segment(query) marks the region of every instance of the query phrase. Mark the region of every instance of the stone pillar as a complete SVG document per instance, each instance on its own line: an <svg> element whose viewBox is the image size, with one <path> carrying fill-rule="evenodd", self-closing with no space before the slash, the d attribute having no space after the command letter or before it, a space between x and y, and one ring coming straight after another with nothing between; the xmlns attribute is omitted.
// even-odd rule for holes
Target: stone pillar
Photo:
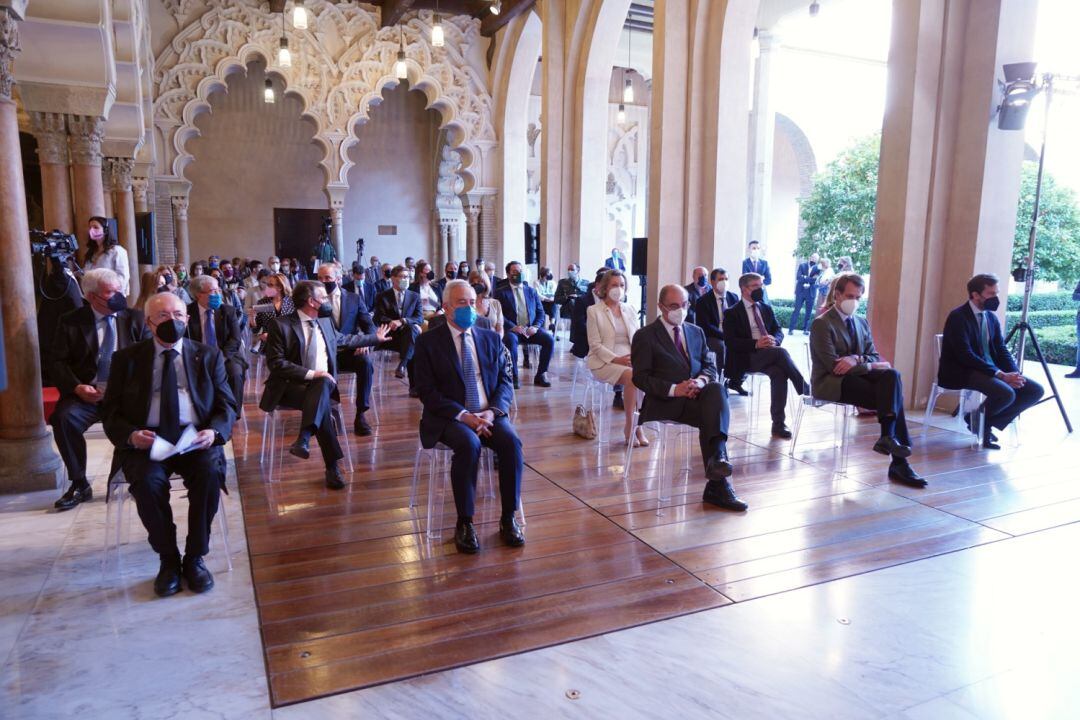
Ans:
<svg viewBox="0 0 1080 720"><path fill-rule="evenodd" d="M479 238L479 221L481 209L479 204L468 203L463 205L466 221L466 253L468 261L471 267L475 261L481 254Z"/></svg>
<svg viewBox="0 0 1080 720"><path fill-rule="evenodd" d="M30 112L32 130L38 145L37 152L41 170L45 231L59 229L70 234L74 230L68 154L66 120L63 114L40 112Z"/></svg>
<svg viewBox="0 0 1080 720"><path fill-rule="evenodd" d="M135 212L132 175L134 160L126 158L107 158L107 166L110 177L114 212L118 222L118 230L120 243L128 253L132 282L131 293L134 298L138 295L137 289L138 283L134 280L140 277L142 272L150 271L154 268L148 264L140 264L138 260L137 231L135 221Z"/></svg>
<svg viewBox="0 0 1080 720"><path fill-rule="evenodd" d="M150 211L148 197L149 178L144 177L137 177L132 179L132 189L134 197L134 208L136 213L145 213Z"/></svg>
<svg viewBox="0 0 1080 720"><path fill-rule="evenodd" d="M30 248L27 239L29 233L16 108L11 96L13 84L12 61L19 49L17 17L10 8L0 7L0 158L0 216L5 219L0 225L0 251L5 259L0 265L0 309L2 313L7 383L7 389L0 394L0 493L16 493L55 488L61 471L60 458L54 450L50 433L44 423L39 350Z"/></svg>
<svg viewBox="0 0 1080 720"><path fill-rule="evenodd" d="M108 164L108 159L103 158L101 169L104 215L105 217L116 218L117 216L113 196L113 182L112 171Z"/></svg>
<svg viewBox="0 0 1080 720"><path fill-rule="evenodd" d="M769 31L759 31L758 36L760 52L756 63L753 111L751 115L752 149L752 172L750 192L750 209L749 240L756 240L765 246L767 239L770 213L772 182L772 171L774 155L775 112L771 95L771 78L774 54L779 42Z"/></svg>
<svg viewBox="0 0 1080 720"><path fill-rule="evenodd" d="M883 126L877 207L872 257L873 278L868 315L880 353L903 373L907 405L924 407L937 365L935 334L940 333L947 313L966 300L965 283L976 272L996 272L1006 289L1014 235L1024 141L1023 132L998 130L990 110L998 103L996 84L1003 64L1033 57L1036 5L1025 0L957 0L947 4L934 0L894 3L885 118Z"/></svg>
<svg viewBox="0 0 1080 720"><path fill-rule="evenodd" d="M481 196L481 211L478 223L478 235L479 253L483 255L486 260L492 260L500 270L508 260L504 255L504 246L503 239L498 236L497 194L489 194ZM520 262L524 262L524 258L519 258Z"/></svg>
<svg viewBox="0 0 1080 720"><path fill-rule="evenodd" d="M328 199L331 220L332 224L331 231L331 242L333 243L338 260L344 267L347 275L351 262L346 258L343 231L343 212L348 186L343 184L333 184L327 186L324 190Z"/></svg>
<svg viewBox="0 0 1080 720"><path fill-rule="evenodd" d="M188 267L192 261L190 255L188 221L188 195L173 195L171 198L172 202L176 243L176 247L178 262Z"/></svg>
<svg viewBox="0 0 1080 720"><path fill-rule="evenodd" d="M88 219L92 216L107 216L106 212L102 174L102 164L101 143L104 133L104 118L93 116L82 116L68 115L67 120L72 168L74 207L74 230L82 238L86 237ZM137 277L132 278L134 284Z"/></svg>
<svg viewBox="0 0 1080 720"><path fill-rule="evenodd" d="M440 225L440 240L439 251L441 255L440 264L444 269L446 263L455 260L454 253L455 249L454 244L454 236L452 232L454 224L450 222L445 222Z"/></svg>

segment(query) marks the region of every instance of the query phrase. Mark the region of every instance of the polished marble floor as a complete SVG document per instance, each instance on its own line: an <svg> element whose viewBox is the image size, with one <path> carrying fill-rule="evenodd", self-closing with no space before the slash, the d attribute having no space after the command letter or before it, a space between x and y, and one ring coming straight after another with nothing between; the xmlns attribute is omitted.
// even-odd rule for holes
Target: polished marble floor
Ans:
<svg viewBox="0 0 1080 720"><path fill-rule="evenodd" d="M154 599L149 584L157 563L141 542L137 518L119 568L100 568L106 506L99 500L64 514L48 512L56 492L0 498L0 718L169 718L506 717L653 717L662 716L754 718L1080 718L1080 627L1074 607L1080 584L1074 558L1080 543L1080 525L1071 521L1075 502L1060 486L1080 478L1074 462L1077 446L1071 437L1053 455L1040 455L1029 481L1039 501L1012 500L1016 487L1001 490L1024 513L1039 511L976 547L780 592L669 620L407 680L271 710L240 506L235 494L226 502L235 570L228 574L219 548L208 560L218 585L209 595ZM966 481L945 470L937 509L982 526L979 503L963 499ZM96 492L104 492L105 440L91 440ZM1080 391L1066 385L1070 407L1080 415ZM1009 464L1022 471L1026 456L1018 451ZM173 494L178 511L186 501Z"/></svg>

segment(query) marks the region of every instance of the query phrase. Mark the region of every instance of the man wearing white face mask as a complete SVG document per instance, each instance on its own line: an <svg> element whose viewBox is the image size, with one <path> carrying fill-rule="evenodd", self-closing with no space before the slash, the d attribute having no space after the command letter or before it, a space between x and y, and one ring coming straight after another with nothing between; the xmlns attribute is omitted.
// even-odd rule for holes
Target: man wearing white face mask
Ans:
<svg viewBox="0 0 1080 720"><path fill-rule="evenodd" d="M703 330L708 348L716 354L717 367L723 367L726 359L726 349L723 330L723 313L738 302L738 296L727 289L728 275L724 268L714 268L709 275L710 291L699 299L695 306L694 322Z"/></svg>
<svg viewBox="0 0 1080 720"><path fill-rule="evenodd" d="M875 452L892 457L887 476L890 480L913 487L925 487L927 482L908 465L907 457L911 454L910 439L904 413L903 389L900 374L887 362L881 359L875 347L868 323L865 319L856 315L864 289L864 282L858 274L848 273L836 277L834 288L834 305L813 321L809 340L812 362L811 395L819 399L876 409L882 433L872 448Z"/></svg>

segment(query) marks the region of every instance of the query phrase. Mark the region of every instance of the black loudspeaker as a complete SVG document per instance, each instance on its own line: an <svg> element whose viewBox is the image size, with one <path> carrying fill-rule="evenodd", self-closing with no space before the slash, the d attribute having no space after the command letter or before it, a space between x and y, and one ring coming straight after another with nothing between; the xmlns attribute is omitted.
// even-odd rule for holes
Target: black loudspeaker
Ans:
<svg viewBox="0 0 1080 720"><path fill-rule="evenodd" d="M525 222L524 227L525 249L525 265L539 264L539 226Z"/></svg>
<svg viewBox="0 0 1080 720"><path fill-rule="evenodd" d="M631 274L635 276L642 277L647 275L648 237L635 237L632 241L632 259Z"/></svg>
<svg viewBox="0 0 1080 720"><path fill-rule="evenodd" d="M143 265L156 265L154 221L154 212L141 212L135 214L136 226L136 243L138 254L138 264Z"/></svg>

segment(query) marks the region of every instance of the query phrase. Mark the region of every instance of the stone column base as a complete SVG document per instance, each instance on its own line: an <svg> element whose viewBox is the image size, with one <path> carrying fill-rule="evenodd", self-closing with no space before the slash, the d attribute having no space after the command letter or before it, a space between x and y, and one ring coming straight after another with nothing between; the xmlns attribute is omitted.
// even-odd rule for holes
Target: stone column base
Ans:
<svg viewBox="0 0 1080 720"><path fill-rule="evenodd" d="M32 438L0 439L0 494L11 494L56 489L65 471L60 458L53 445L51 432L47 430L42 435Z"/></svg>

